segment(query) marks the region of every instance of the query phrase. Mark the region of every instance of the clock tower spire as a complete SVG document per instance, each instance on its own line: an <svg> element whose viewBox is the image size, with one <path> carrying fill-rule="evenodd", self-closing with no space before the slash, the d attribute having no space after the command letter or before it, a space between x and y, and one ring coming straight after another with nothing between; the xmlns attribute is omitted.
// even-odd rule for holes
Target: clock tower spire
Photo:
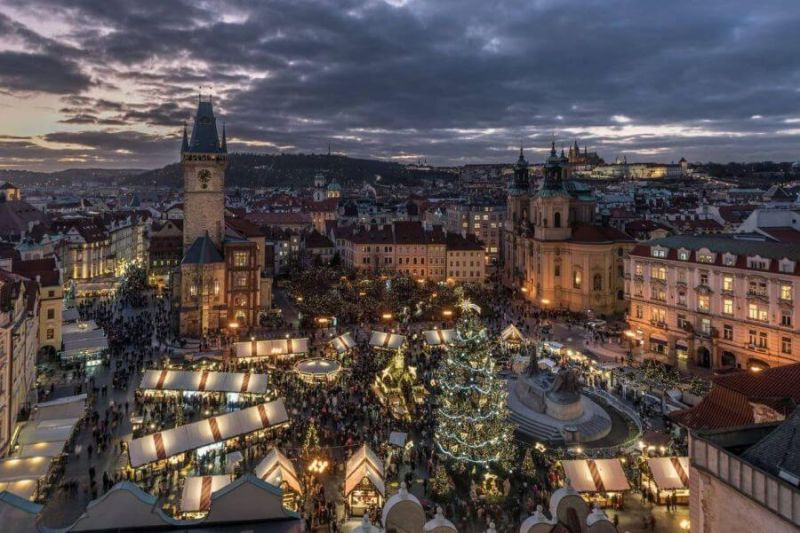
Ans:
<svg viewBox="0 0 800 533"><path fill-rule="evenodd" d="M220 144L211 98L200 96L189 142L184 141L181 153L181 161L184 191L184 211L183 250L184 254L197 239L208 236L217 249L221 251L224 234L224 175L227 164L227 147L224 139Z"/></svg>

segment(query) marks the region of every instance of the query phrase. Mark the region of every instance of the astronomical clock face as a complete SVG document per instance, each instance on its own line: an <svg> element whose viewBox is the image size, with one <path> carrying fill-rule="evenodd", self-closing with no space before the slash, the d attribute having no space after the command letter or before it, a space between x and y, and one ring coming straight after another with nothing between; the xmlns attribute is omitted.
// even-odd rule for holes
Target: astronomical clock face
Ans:
<svg viewBox="0 0 800 533"><path fill-rule="evenodd" d="M211 173L206 169L202 169L198 174L198 178L200 185L202 189L208 189L208 184L211 178Z"/></svg>

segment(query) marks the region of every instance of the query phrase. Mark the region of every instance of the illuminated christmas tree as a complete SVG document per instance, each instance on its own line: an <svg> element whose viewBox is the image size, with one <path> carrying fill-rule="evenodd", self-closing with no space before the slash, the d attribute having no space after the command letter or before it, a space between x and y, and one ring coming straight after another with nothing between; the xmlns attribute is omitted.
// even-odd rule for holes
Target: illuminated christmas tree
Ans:
<svg viewBox="0 0 800 533"><path fill-rule="evenodd" d="M440 388L438 408L436 414L435 442L439 452L460 470L490 467L496 465L508 467L514 459L513 426L507 418L505 381L495 375L492 354L495 343L489 339L479 315L480 309L467 301L461 303L462 310L461 317L456 325L456 341L449 349L436 372L435 381Z"/></svg>

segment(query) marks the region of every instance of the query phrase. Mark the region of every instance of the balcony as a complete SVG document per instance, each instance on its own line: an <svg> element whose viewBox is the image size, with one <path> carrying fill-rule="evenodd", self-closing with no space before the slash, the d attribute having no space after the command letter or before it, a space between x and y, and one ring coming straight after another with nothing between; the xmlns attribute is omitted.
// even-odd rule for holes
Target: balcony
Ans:
<svg viewBox="0 0 800 533"><path fill-rule="evenodd" d="M680 281L680 280L676 282L676 286L679 288L687 288L687 284L686 281Z"/></svg>
<svg viewBox="0 0 800 533"><path fill-rule="evenodd" d="M636 274L632 277L635 281L644 282L644 276L640 274Z"/></svg>
<svg viewBox="0 0 800 533"><path fill-rule="evenodd" d="M713 327L708 330L698 329L694 332L697 336L709 338L717 338L719 335L719 331Z"/></svg>
<svg viewBox="0 0 800 533"><path fill-rule="evenodd" d="M650 280L651 284L654 284L666 286L666 278L651 277Z"/></svg>
<svg viewBox="0 0 800 533"><path fill-rule="evenodd" d="M702 283L697 285L694 289L697 293L702 294L709 294L713 293L712 289L707 285Z"/></svg>
<svg viewBox="0 0 800 533"><path fill-rule="evenodd" d="M747 290L747 299L755 299L767 303L769 302L769 298L768 294L764 291L752 290Z"/></svg>
<svg viewBox="0 0 800 533"><path fill-rule="evenodd" d="M735 293L733 289L721 289L720 293L725 296L735 296Z"/></svg>
<svg viewBox="0 0 800 533"><path fill-rule="evenodd" d="M665 321L651 320L650 322L651 326L667 330L668 329L668 325Z"/></svg>

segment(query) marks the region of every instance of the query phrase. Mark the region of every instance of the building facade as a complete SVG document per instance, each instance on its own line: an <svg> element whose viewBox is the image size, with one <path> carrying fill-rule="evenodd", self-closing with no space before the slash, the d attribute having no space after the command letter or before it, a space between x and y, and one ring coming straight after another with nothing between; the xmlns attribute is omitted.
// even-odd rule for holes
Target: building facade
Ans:
<svg viewBox="0 0 800 533"><path fill-rule="evenodd" d="M16 420L22 410L30 406L30 394L35 383L36 371L36 358L39 346L38 293L35 282L31 282L20 276L0 270L0 457L7 453Z"/></svg>
<svg viewBox="0 0 800 533"><path fill-rule="evenodd" d="M445 230L449 233L456 233L464 236L473 235L484 244L485 264L490 267L498 264L501 247L506 210L505 206L491 203L458 203L447 206Z"/></svg>
<svg viewBox="0 0 800 533"><path fill-rule="evenodd" d="M626 270L626 294L630 300L629 326L645 354L654 354L672 361L690 361L699 366L714 368L766 368L800 361L800 338L797 327L796 301L800 272L800 251L795 244L769 241L763 237L705 236L674 236L637 245L630 253Z"/></svg>
<svg viewBox="0 0 800 533"><path fill-rule="evenodd" d="M627 306L624 298L624 258L635 242L631 237L605 223L595 223L595 202L590 190L581 184L570 180L570 169L567 157L562 153L558 155L553 144L550 155L545 164L543 182L536 188L528 175L528 166L521 149L508 195L504 234L503 283L542 307L569 310L578 312L590 310L599 314L609 314L623 312Z"/></svg>

